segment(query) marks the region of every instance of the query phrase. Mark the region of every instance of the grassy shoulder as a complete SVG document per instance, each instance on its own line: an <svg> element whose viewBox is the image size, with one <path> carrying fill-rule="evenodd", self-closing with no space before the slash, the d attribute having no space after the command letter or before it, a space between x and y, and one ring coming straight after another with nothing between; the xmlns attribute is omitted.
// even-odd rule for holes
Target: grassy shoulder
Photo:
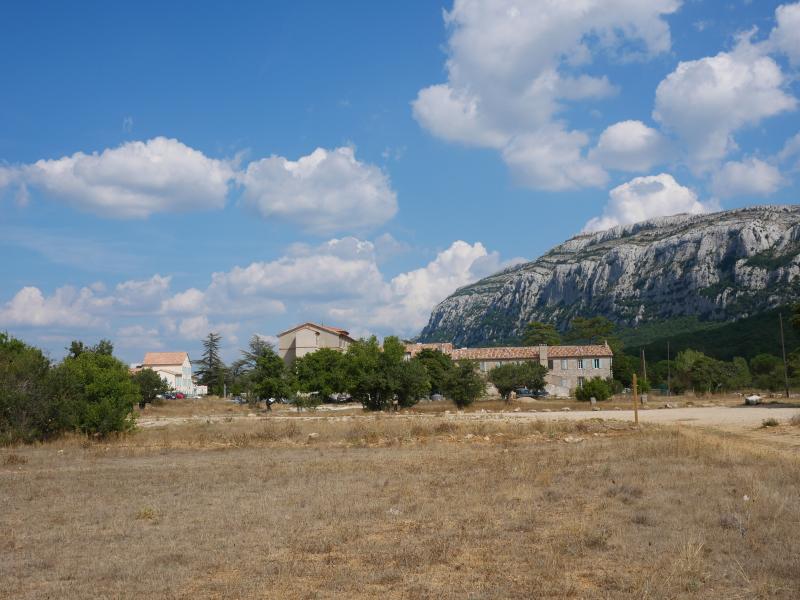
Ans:
<svg viewBox="0 0 800 600"><path fill-rule="evenodd" d="M795 597L800 585L800 516L794 508L800 500L798 460L736 438L683 429L641 427L619 422L416 419L379 414L356 419L343 415L317 419L235 420L150 429L99 442L71 435L50 443L0 450L0 565L0 597L28 598L171 597L214 598L397 597L441 598L486 597L666 598Z"/></svg>

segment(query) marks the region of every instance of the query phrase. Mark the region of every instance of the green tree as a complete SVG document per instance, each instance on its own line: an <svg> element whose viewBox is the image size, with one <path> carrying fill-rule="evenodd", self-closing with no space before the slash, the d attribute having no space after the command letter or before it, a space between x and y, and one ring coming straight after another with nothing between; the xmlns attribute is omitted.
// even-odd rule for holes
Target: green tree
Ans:
<svg viewBox="0 0 800 600"><path fill-rule="evenodd" d="M424 348L412 359L412 362L417 362L423 365L427 372L432 393L443 394L446 382L455 366L450 356L436 349Z"/></svg>
<svg viewBox="0 0 800 600"><path fill-rule="evenodd" d="M349 387L348 391L355 400L362 403L367 410L384 410L391 405L396 387L396 381L392 379L392 363L396 362L399 370L399 363L402 359L397 356L397 347L389 337L384 343L384 350L389 349L388 355L381 349L376 337L372 336L368 339L361 339L349 345L346 354L346 374ZM404 356L405 349L403 345L400 357Z"/></svg>
<svg viewBox="0 0 800 600"><path fill-rule="evenodd" d="M455 369L451 372L446 385L446 396L450 398L459 408L463 408L471 404L485 393L485 381L477 371L477 363L473 361L459 361Z"/></svg>
<svg viewBox="0 0 800 600"><path fill-rule="evenodd" d="M733 369L732 363L727 363L711 358L701 352L690 349L686 349L680 352L675 359L674 364L675 369L674 388L677 391L692 389L697 393L715 392L730 388Z"/></svg>
<svg viewBox="0 0 800 600"><path fill-rule="evenodd" d="M102 339L92 348L92 352L103 355L112 356L113 354L113 344L110 340L106 339Z"/></svg>
<svg viewBox="0 0 800 600"><path fill-rule="evenodd" d="M68 355L73 358L76 358L82 353L88 349L82 341L78 340L73 340L70 345L67 349Z"/></svg>
<svg viewBox="0 0 800 600"><path fill-rule="evenodd" d="M800 332L800 303L796 303L792 308L791 324L793 328Z"/></svg>
<svg viewBox="0 0 800 600"><path fill-rule="evenodd" d="M284 398L289 398L293 395L295 388L294 381L283 360L270 348L256 359L256 363L252 373L253 392L257 398L267 400L271 398L279 399Z"/></svg>
<svg viewBox="0 0 800 600"><path fill-rule="evenodd" d="M39 349L28 345L0 331L0 445L19 441L29 442L54 436L69 425L65 422L63 412L55 401L51 392L50 369L50 361Z"/></svg>
<svg viewBox="0 0 800 600"><path fill-rule="evenodd" d="M345 392L348 388L346 357L342 352L329 348L323 348L295 360L292 366L299 390L303 392L318 392L323 399L330 397L332 394Z"/></svg>
<svg viewBox="0 0 800 600"><path fill-rule="evenodd" d="M220 352L221 336L215 332L210 332L207 337L203 340L203 353L202 358L198 363L199 367L197 371L198 378L201 384L208 386L208 393L220 396L224 395L224 389L226 381L226 367L220 356Z"/></svg>
<svg viewBox="0 0 800 600"><path fill-rule="evenodd" d="M138 386L140 394L139 406L143 409L146 403L151 403L156 399L159 394L163 394L169 391L169 386L156 372L149 368L145 368L137 372L133 375L133 381Z"/></svg>
<svg viewBox="0 0 800 600"><path fill-rule="evenodd" d="M131 377L127 366L112 356L91 351L84 351L76 357L67 356L55 369L53 374L56 403L64 408L64 412L72 428L85 433L104 435L114 432L130 430L136 424L133 408L140 398L140 390Z"/></svg>
<svg viewBox="0 0 800 600"><path fill-rule="evenodd" d="M499 365L491 369L488 373L487 378L497 389L503 399L508 400L510 397L510 393L519 387L517 373L516 365L511 363Z"/></svg>
<svg viewBox="0 0 800 600"><path fill-rule="evenodd" d="M544 388L547 369L539 363L527 361L520 363L508 363L499 365L490 370L488 374L488 379L498 390L503 398L508 401L513 390L520 388L525 388L536 390Z"/></svg>
<svg viewBox="0 0 800 600"><path fill-rule="evenodd" d="M564 336L564 341L570 343L600 344L607 340L609 341L614 337L615 327L614 323L605 317L599 316L588 318L577 316L571 321L570 326Z"/></svg>
<svg viewBox="0 0 800 600"><path fill-rule="evenodd" d="M582 401L588 401L593 397L598 401L604 401L611 397L612 393L612 388L610 383L604 379L597 377L589 380L575 390L576 399Z"/></svg>
<svg viewBox="0 0 800 600"><path fill-rule="evenodd" d="M752 382L755 387L772 391L783 389L784 385L784 376L782 360L778 357L770 354L763 353L757 355L750 359L750 370L752 374Z"/></svg>
<svg viewBox="0 0 800 600"><path fill-rule="evenodd" d="M232 394L236 396L245 394L250 405L258 404L259 396L255 393L253 375L259 358L274 353L274 346L260 335L252 335L249 341L247 349L241 350L241 358L233 362L227 370L227 380Z"/></svg>
<svg viewBox="0 0 800 600"><path fill-rule="evenodd" d="M559 345L561 342L561 336L553 324L537 321L533 321L528 323L523 333L521 342L523 346L535 346L544 344L549 345Z"/></svg>
<svg viewBox="0 0 800 600"><path fill-rule="evenodd" d="M747 361L741 357L734 357L730 366L730 373L726 388L733 390L744 390L752 385L752 376Z"/></svg>
<svg viewBox="0 0 800 600"><path fill-rule="evenodd" d="M427 396L430 392L431 386L428 373L422 362L411 360L401 362L398 377L396 391L397 398L400 406L404 407L408 407L412 406L418 402L420 398Z"/></svg>
<svg viewBox="0 0 800 600"><path fill-rule="evenodd" d="M624 387L630 388L632 384L632 377L634 373L638 373L640 369L640 360L636 358L619 351L614 353L612 364L612 372L613 378L617 381ZM648 367L648 371L652 370Z"/></svg>

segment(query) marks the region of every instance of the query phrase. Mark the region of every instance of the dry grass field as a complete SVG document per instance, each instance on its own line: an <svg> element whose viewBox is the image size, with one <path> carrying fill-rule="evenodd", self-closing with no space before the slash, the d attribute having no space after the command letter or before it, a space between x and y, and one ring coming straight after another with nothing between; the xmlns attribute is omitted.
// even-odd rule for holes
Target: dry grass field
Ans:
<svg viewBox="0 0 800 600"><path fill-rule="evenodd" d="M797 454L784 455L744 439L691 429L645 427L636 431L630 424L594 421L562 422L376 417L330 416L325 419L234 419L150 428L108 442L69 437L46 445L0 448L0 597L7 598L729 598L798 598L800 594L800 465Z"/></svg>

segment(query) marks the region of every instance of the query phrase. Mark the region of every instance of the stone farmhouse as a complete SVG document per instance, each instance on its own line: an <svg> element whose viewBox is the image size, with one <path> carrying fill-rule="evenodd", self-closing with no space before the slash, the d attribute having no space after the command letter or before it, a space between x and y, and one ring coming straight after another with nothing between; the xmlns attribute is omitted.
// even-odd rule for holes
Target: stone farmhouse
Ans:
<svg viewBox="0 0 800 600"><path fill-rule="evenodd" d="M354 340L349 336L349 332L344 329L307 322L278 334L278 354L287 364L291 364L294 360L322 348L329 348L344 352Z"/></svg>
<svg viewBox="0 0 800 600"><path fill-rule="evenodd" d="M418 343L406 345L406 355L409 359L425 348L438 350L450 356L454 360L472 360L477 362L480 372L485 374L497 365L511 362L536 361L548 368L545 389L551 396L569 396L571 391L583 385L585 381L597 377L606 378L611 377L613 353L607 343L599 345L548 346L544 345L525 347L454 348L451 343Z"/></svg>

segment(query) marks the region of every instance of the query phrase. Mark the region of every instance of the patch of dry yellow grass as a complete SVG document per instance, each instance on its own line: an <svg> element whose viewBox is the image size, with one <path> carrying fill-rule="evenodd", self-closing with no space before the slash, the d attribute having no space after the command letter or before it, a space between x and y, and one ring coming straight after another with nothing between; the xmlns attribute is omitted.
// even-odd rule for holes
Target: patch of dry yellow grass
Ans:
<svg viewBox="0 0 800 600"><path fill-rule="evenodd" d="M796 460L734 438L690 430L646 428L637 431L625 423L470 421L379 416L367 419L243 420L144 430L120 439L95 442L73 438L39 446L0 449L0 596L11 598L333 598L379 597L384 598L707 598L796 597L800 586L800 466Z"/></svg>

